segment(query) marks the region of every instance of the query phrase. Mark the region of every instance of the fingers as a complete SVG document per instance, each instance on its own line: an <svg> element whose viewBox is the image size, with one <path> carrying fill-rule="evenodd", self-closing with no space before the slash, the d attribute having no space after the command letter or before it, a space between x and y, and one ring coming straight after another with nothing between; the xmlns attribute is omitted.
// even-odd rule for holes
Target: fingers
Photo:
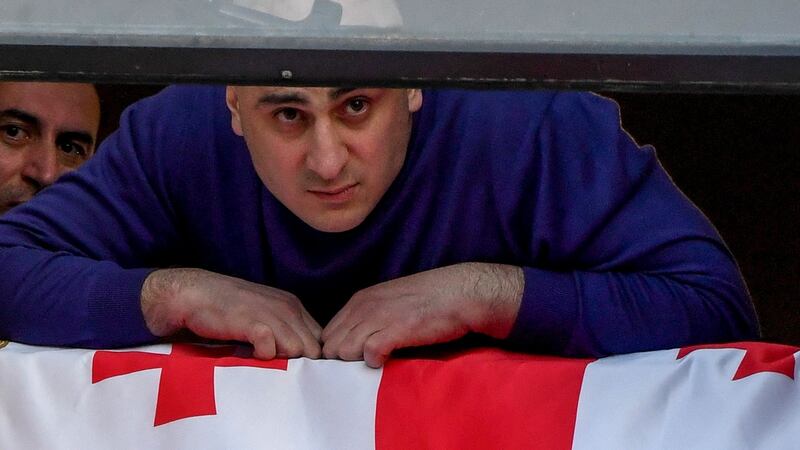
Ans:
<svg viewBox="0 0 800 450"><path fill-rule="evenodd" d="M341 341L343 341L349 331L358 324L358 322L352 323L345 322L344 318L349 315L349 311L352 307L352 303L348 303L335 315L322 331L320 338L324 344L323 353L326 358L332 358L337 356L329 356L324 350L325 348L329 349L338 348Z"/></svg>
<svg viewBox="0 0 800 450"><path fill-rule="evenodd" d="M303 308L301 312L302 314L302 318L306 326L311 333L317 343L321 342L321 338L323 330L316 320Z"/></svg>
<svg viewBox="0 0 800 450"><path fill-rule="evenodd" d="M402 315L389 317L385 312L356 323L342 323L336 330L328 332L327 327L323 335L323 354L326 358L350 361L363 359L369 367L380 368L395 349L421 346L451 341L464 336L469 331L466 327L447 317L429 317L417 311L405 311Z"/></svg>
<svg viewBox="0 0 800 450"><path fill-rule="evenodd" d="M392 326L388 328L375 329L367 323L363 322L348 332L332 336L330 341L326 341L323 348L323 353L326 358L349 361L364 360L369 367L378 368L382 366L394 350L400 348L422 345L420 339L408 329L401 326Z"/></svg>
<svg viewBox="0 0 800 450"><path fill-rule="evenodd" d="M277 340L278 350L278 356L287 358L302 357L306 357L314 359L321 357L322 353L320 341L320 336L322 331L320 326L303 307L298 300L293 298L290 310L278 317L284 321L278 323L276 327L280 334Z"/></svg>
<svg viewBox="0 0 800 450"><path fill-rule="evenodd" d="M333 336L341 333L340 329L346 321L346 319L349 315L349 311L353 308L353 298L341 309L333 317L322 331L321 336L321 340L326 343ZM344 331L348 331L353 326L350 326Z"/></svg>
<svg viewBox="0 0 800 450"><path fill-rule="evenodd" d="M389 332L379 332L373 334L365 341L364 348L364 360L367 365L372 368L379 368L383 366L393 350L406 346L399 341L393 338Z"/></svg>
<svg viewBox="0 0 800 450"><path fill-rule="evenodd" d="M332 332L323 333L324 337L323 354L326 359L340 359L348 361L360 360L363 359L363 351L364 343L369 336L379 330L376 325L371 325L368 323L358 322L345 329L341 328Z"/></svg>
<svg viewBox="0 0 800 450"><path fill-rule="evenodd" d="M322 329L300 305L294 305L300 308L277 315L269 315L267 324L260 324L252 328L258 333L263 333L266 353L268 355L270 334L274 342L275 352L274 357L288 358L305 357L315 359L319 358L322 353L319 337ZM259 341L247 339L256 347ZM265 327L269 332L262 331Z"/></svg>
<svg viewBox="0 0 800 450"><path fill-rule="evenodd" d="M373 315L368 313L361 306L363 297L356 294L331 320L322 332L321 337L323 344L322 352L324 357L328 359L340 359L350 361L363 359L363 344L369 336L382 328Z"/></svg>
<svg viewBox="0 0 800 450"><path fill-rule="evenodd" d="M333 328L329 325L323 332L323 355L329 359L339 359L347 361L365 360L369 357L368 366L373 367L380 367L393 350L415 341L414 335L421 331L419 322L414 319L415 313L411 312L401 317L393 314L388 310L375 310L369 315L355 313L350 314L346 307L340 313L340 321L332 322ZM357 312L364 313L364 308L354 308Z"/></svg>
<svg viewBox="0 0 800 450"><path fill-rule="evenodd" d="M322 353L320 344L304 324L298 329L293 328L285 323L275 322L270 325L263 323L257 323L249 326L247 334L239 340L250 343L254 348L254 357L267 360L275 358L289 358L306 357L318 360Z"/></svg>
<svg viewBox="0 0 800 450"><path fill-rule="evenodd" d="M190 280L191 289L183 294L190 306L183 322L183 326L201 337L220 340L235 340L252 344L254 348L254 356L261 359L305 357L319 358L322 352L319 339L322 331L318 323L312 318L294 295L281 290L235 278L203 271L202 277Z"/></svg>
<svg viewBox="0 0 800 450"><path fill-rule="evenodd" d="M320 342L321 328L317 322L306 313L304 313L302 317L303 321L299 335L302 342L302 353L300 354L288 357L297 357L302 356L314 359L319 359L322 355L322 348Z"/></svg>
<svg viewBox="0 0 800 450"><path fill-rule="evenodd" d="M321 354L321 347L318 341L307 328L303 320L298 317L294 324L287 323L274 317L268 317L262 321L252 318L242 322L237 316L225 317L207 315L200 321L195 321L190 328L194 328L196 334L214 339L227 340L233 340L250 343L254 349L253 356L260 359L287 358L303 357L319 358Z"/></svg>
<svg viewBox="0 0 800 450"><path fill-rule="evenodd" d="M246 340L252 344L254 348L253 356L258 359L269 360L274 359L277 355L277 348L274 335L271 328L264 324L256 324L250 329L252 330L250 335Z"/></svg>
<svg viewBox="0 0 800 450"><path fill-rule="evenodd" d="M363 358L369 367L378 368L382 366L394 350L402 348L415 347L441 343L451 341L464 336L469 331L464 327L459 325L451 320L444 318L437 318L418 322L416 327L406 327L396 324L368 335L363 342Z"/></svg>
<svg viewBox="0 0 800 450"><path fill-rule="evenodd" d="M248 339L256 350L263 343L264 352L254 350L254 356L264 355L269 359L276 357L285 358L305 357L318 358L321 353L319 342L315 339L302 320L298 320L294 323L287 323L276 319L270 325L258 324L252 328L255 339ZM270 351L274 348L274 352Z"/></svg>

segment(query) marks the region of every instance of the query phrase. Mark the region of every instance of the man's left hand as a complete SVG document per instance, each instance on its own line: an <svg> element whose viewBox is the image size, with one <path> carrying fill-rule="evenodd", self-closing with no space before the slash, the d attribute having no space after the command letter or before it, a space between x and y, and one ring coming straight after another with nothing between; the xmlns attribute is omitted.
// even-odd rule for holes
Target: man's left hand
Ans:
<svg viewBox="0 0 800 450"><path fill-rule="evenodd" d="M357 292L322 331L323 355L327 358L350 360L365 360L370 367L381 367L392 351L400 348L428 345L455 340L471 332L481 333L497 338L504 338L510 333L520 305L524 284L523 270L516 266L482 263L461 263L414 274L375 285Z"/></svg>

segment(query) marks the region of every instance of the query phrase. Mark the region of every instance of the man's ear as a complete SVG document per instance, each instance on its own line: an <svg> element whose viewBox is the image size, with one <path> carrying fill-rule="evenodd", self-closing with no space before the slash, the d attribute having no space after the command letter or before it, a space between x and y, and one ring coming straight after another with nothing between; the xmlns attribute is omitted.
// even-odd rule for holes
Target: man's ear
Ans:
<svg viewBox="0 0 800 450"><path fill-rule="evenodd" d="M240 112L239 111L239 101L235 86L226 86L226 104L231 113L231 126L234 133L240 136L243 136Z"/></svg>
<svg viewBox="0 0 800 450"><path fill-rule="evenodd" d="M423 95L420 89L407 89L408 103L408 108L410 113L413 113L419 110L422 104L423 99Z"/></svg>

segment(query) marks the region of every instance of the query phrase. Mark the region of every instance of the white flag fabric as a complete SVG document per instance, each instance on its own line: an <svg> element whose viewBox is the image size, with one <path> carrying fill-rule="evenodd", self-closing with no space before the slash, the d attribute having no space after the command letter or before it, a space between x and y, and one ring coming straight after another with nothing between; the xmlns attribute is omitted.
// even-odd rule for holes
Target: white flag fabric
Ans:
<svg viewBox="0 0 800 450"><path fill-rule="evenodd" d="M595 360L519 354L493 349L480 349L420 358L392 358L382 370L369 369L364 363L304 359L261 361L250 358L241 347L178 344L109 351L44 348L11 343L0 350L0 449L337 449L485 449L800 449L800 386L797 359L800 348L766 343L729 343L617 356Z"/></svg>
<svg viewBox="0 0 800 450"><path fill-rule="evenodd" d="M0 395L3 413L0 417L0 449L229 449L272 448L279 449L374 448L374 435L375 397L381 373L360 364L349 364L337 361L281 360L260 366L247 366L258 361L247 358L226 357L206 352L206 347L161 345L122 352L102 352L38 348L12 344L0 351ZM93 376L104 371L118 374L93 383ZM136 370L147 366L148 357L154 369ZM203 391L212 393L209 399Z"/></svg>
<svg viewBox="0 0 800 450"><path fill-rule="evenodd" d="M735 348L726 347L644 353L603 359L589 365L585 374L578 409L574 448L579 449L756 449L800 449L800 383L797 379L796 348L763 344L745 344Z"/></svg>

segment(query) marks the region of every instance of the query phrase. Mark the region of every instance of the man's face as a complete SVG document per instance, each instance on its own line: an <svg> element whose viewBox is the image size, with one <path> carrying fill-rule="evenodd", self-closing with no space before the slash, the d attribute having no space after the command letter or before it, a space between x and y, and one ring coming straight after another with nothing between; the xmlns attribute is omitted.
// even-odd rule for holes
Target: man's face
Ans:
<svg viewBox="0 0 800 450"><path fill-rule="evenodd" d="M411 129L411 114L420 108L423 96L419 90L270 87L227 87L227 104L232 113L232 126L235 133L245 138L256 171L263 182L277 199L304 222L319 231L338 232L349 230L359 225L374 208L397 176L404 162Z"/></svg>
<svg viewBox="0 0 800 450"><path fill-rule="evenodd" d="M0 82L0 215L19 204L28 200L41 189L51 184L62 174L76 168L86 161L94 152L100 117L99 99L93 86L88 84L43 83L35 82Z"/></svg>

